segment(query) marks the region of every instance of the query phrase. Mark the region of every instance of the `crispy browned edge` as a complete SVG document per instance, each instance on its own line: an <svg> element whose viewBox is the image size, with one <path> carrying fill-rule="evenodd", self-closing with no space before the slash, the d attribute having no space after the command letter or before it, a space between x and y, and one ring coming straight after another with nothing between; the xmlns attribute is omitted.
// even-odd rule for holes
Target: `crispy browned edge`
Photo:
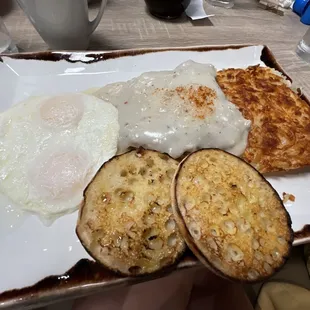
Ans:
<svg viewBox="0 0 310 310"><path fill-rule="evenodd" d="M171 194L172 206L175 218L181 232L188 246L191 250L204 265L212 271L218 275L224 278L228 279L232 281L236 281L244 283L253 283L268 279L282 268L288 259L290 255L292 248L292 244L294 236L291 226L292 222L289 214L286 210L283 204L282 200L276 191L268 181L264 178L262 174L249 164L242 159L227 152L216 148L206 148L195 151L183 159L178 166L171 185ZM287 221L287 225L290 231L290 238L288 246L287 253L283 257L283 261L281 265L274 272L274 273L266 277L263 276L256 279L254 281L250 280L245 280L237 278L231 277L227 275L215 267L212 263L200 250L196 244L195 240L191 235L186 225L182 215L179 209L177 198L177 183L180 172L183 166L189 158L193 155L198 153L213 150L220 151L234 157L244 163L249 167L255 171L260 177L268 183L281 204L285 213Z"/></svg>
<svg viewBox="0 0 310 310"><path fill-rule="evenodd" d="M84 243L82 239L79 234L79 225L82 217L85 204L86 195L89 187L100 172L107 165L116 158L120 157L126 154L128 154L132 152L138 152L142 154L149 151L153 153L163 154L159 152L154 150L151 150L140 147L141 148L133 148L123 154L117 155L113 157L102 165L95 175L89 183L83 192L83 201L80 206L76 228L76 233L81 243L86 251L97 263L101 264L105 268L114 272L119 275L123 276L138 277L142 277L147 275L156 273L160 272L165 269L169 270L170 269L174 266L179 263L186 250L186 246L184 246L184 250L181 252L179 254L176 258L172 264L163 267L154 272L135 275L127 273L123 273L116 269L111 268L102 263L93 256L91 252ZM166 155L170 158L174 160L172 157L165 153L164 154Z"/></svg>
<svg viewBox="0 0 310 310"><path fill-rule="evenodd" d="M160 275L150 275L140 278L121 277L103 267L97 263L86 259L82 259L63 275L68 276L69 280L60 278L56 274L45 278L33 285L25 288L7 291L0 294L0 309L18 308L24 306L28 307L34 304L42 306L69 298L85 296L103 289L126 284L127 285L149 280L160 277ZM45 61L58 61L62 60L73 63L80 62L85 64L128 56L132 56L141 55L154 52L171 51L191 51L204 52L212 50L238 49L246 47L262 45L260 44L240 44L238 45L206 46L175 47L134 49L102 52L98 51L88 51L87 56L93 57L90 61L70 60L70 56L74 51L60 52L44 51L38 52L1 55L0 62L3 62L2 57L8 57L14 59L34 60ZM269 67L276 69L287 77L291 82L291 79L278 63L268 46L264 46L261 56L261 60ZM295 233L294 245L299 245L310 241L310 224L307 224L300 230ZM179 269L198 267L200 265L190 251L187 252L176 268ZM301 98L310 105L310 100L301 93Z"/></svg>

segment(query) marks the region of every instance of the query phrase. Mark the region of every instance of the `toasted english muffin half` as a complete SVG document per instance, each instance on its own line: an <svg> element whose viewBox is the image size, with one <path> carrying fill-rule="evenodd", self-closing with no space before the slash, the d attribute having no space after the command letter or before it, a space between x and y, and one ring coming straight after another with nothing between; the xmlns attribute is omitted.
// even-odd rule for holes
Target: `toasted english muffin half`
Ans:
<svg viewBox="0 0 310 310"><path fill-rule="evenodd" d="M84 201L80 211L76 231L81 243L93 258L108 268L124 275L139 275L152 273L175 263L187 247L178 229L172 212L170 191L170 187L178 162L167 155L155 151L140 149L131 151L113 158L104 164L84 192Z"/></svg>
<svg viewBox="0 0 310 310"><path fill-rule="evenodd" d="M174 215L180 230L188 246L199 259L204 264L219 275L234 280L249 282L259 281L270 276L283 266L289 255L292 245L293 234L291 228L291 220L278 194L258 171L241 159L221 150L215 149L205 149L195 152L186 157L179 165L173 181L171 190Z"/></svg>

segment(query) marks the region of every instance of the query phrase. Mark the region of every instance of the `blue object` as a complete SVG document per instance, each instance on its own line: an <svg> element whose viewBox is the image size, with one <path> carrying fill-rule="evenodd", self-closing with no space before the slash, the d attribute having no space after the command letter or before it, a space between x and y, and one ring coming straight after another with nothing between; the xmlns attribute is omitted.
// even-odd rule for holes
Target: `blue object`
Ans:
<svg viewBox="0 0 310 310"><path fill-rule="evenodd" d="M302 15L301 19L300 20L303 24L310 25L310 1Z"/></svg>
<svg viewBox="0 0 310 310"><path fill-rule="evenodd" d="M293 11L300 16L302 16L306 9L308 4L310 3L310 0L296 0L293 5Z"/></svg>

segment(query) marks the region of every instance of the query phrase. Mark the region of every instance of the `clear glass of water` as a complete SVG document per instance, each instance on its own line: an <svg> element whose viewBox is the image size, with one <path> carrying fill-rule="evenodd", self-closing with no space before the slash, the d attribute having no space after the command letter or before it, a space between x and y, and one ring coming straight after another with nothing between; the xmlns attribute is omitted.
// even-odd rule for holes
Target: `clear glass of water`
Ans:
<svg viewBox="0 0 310 310"><path fill-rule="evenodd" d="M307 31L301 40L298 44L296 51L297 55L304 60L309 63L310 63L310 26Z"/></svg>
<svg viewBox="0 0 310 310"><path fill-rule="evenodd" d="M1 18L0 19L0 53L14 53L18 52L18 50L16 46L12 40L7 29L4 24Z"/></svg>
<svg viewBox="0 0 310 310"><path fill-rule="evenodd" d="M213 6L218 6L226 8L232 8L234 5L234 0L207 0L207 2Z"/></svg>

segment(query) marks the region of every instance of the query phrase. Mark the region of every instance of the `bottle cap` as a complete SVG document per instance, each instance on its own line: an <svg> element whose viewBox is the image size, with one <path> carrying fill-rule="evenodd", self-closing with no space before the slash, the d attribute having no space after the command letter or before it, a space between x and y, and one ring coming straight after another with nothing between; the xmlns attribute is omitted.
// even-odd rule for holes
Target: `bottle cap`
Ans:
<svg viewBox="0 0 310 310"><path fill-rule="evenodd" d="M296 0L293 5L293 11L300 16L302 16L307 6L310 2L310 0Z"/></svg>
<svg viewBox="0 0 310 310"><path fill-rule="evenodd" d="M303 24L310 25L310 2L307 6L306 10L304 11L300 20Z"/></svg>

